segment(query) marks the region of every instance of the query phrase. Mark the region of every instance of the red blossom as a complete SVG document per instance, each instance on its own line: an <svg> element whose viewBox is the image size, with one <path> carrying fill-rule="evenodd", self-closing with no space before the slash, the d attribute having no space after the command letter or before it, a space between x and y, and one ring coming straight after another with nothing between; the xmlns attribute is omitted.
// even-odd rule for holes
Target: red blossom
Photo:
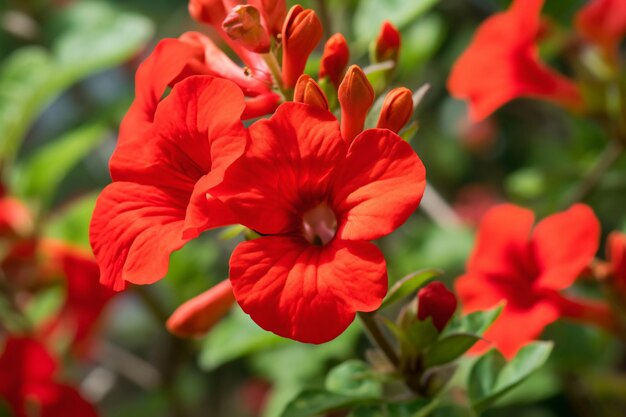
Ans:
<svg viewBox="0 0 626 417"><path fill-rule="evenodd" d="M420 160L408 144L389 130L375 129L364 131L351 144L341 136L339 124L332 113L301 103L284 103L270 119L258 121L250 127L251 142L246 154L226 171L223 183L206 190L230 207L244 225L260 233L263 237L240 244L233 253L230 262L230 277L236 299L242 308L260 326L282 336L309 343L323 343L339 335L353 321L356 311L372 311L379 307L387 288L386 266L382 253L369 241L387 235L401 225L417 207L424 191L425 171Z"/></svg>
<svg viewBox="0 0 626 417"><path fill-rule="evenodd" d="M448 83L448 89L455 98L470 100L470 118L474 121L482 120L509 101L519 97L532 97L544 99L570 107L579 107L582 101L579 89L572 81L549 68L540 61L536 41L541 29L540 12L545 0L515 0L509 10L494 15L484 21L477 31L470 45L454 65Z"/></svg>
<svg viewBox="0 0 626 417"><path fill-rule="evenodd" d="M626 234L619 232L613 232L608 236L607 243L607 258L609 262L610 274L616 287L626 296Z"/></svg>
<svg viewBox="0 0 626 417"><path fill-rule="evenodd" d="M329 110L329 106L328 101L324 93L320 87L310 76L303 74L299 78L294 91L294 102L306 103L322 110Z"/></svg>
<svg viewBox="0 0 626 417"><path fill-rule="evenodd" d="M506 305L501 315L487 332L484 338L496 345L506 357L511 357L526 343L538 337L545 326L563 316L592 322L610 328L610 313L606 305L567 298L559 293L571 285L592 261L599 245L600 225L592 210L588 207L580 204L572 206L569 210L549 216L534 226L534 216L531 211L509 204L495 206L484 217L479 228L476 245L467 265L467 272L455 282L455 286L465 313L494 307L504 300ZM478 345L476 350L481 351L488 346L484 343Z"/></svg>
<svg viewBox="0 0 626 417"><path fill-rule="evenodd" d="M622 0L592 0L584 7L579 11L575 19L575 24L577 28L586 38L602 47L609 58L616 59L618 54L619 44L626 34L626 3Z"/></svg>
<svg viewBox="0 0 626 417"><path fill-rule="evenodd" d="M408 89L401 86L390 91L385 98L377 124L377 128L385 128L397 133L406 125L412 116L414 109L412 92Z"/></svg>
<svg viewBox="0 0 626 417"><path fill-rule="evenodd" d="M222 23L222 28L231 39L238 42L248 50L258 53L265 53L269 52L270 46L270 39L268 34L261 22L261 15L258 9L251 5L238 5L231 10Z"/></svg>
<svg viewBox="0 0 626 417"><path fill-rule="evenodd" d="M457 307L457 300L455 295L445 287L445 285L439 282L432 282L418 292L418 305L417 316L419 320L424 320L431 316L433 324L441 332L454 314Z"/></svg>
<svg viewBox="0 0 626 417"><path fill-rule="evenodd" d="M180 248L190 239L209 228L233 223L233 216L219 201L206 197L204 191L196 189L196 182L202 187L219 181L225 168L243 153L246 145L247 135L240 118L245 106L242 91L232 81L206 76L192 76L176 84L169 95L158 104L152 125L140 135L129 137L119 143L110 161L110 167L113 183L105 188L98 199L90 226L90 240L100 268L102 283L116 290L124 289L126 281L138 284L154 283L166 274L170 253Z"/></svg>
<svg viewBox="0 0 626 417"><path fill-rule="evenodd" d="M165 325L171 333L181 337L192 337L201 336L208 332L223 316L225 316L235 302L230 280L227 279L218 284L196 297L186 302L176 309Z"/></svg>
<svg viewBox="0 0 626 417"><path fill-rule="evenodd" d="M54 375L58 367L56 360L46 351L45 347L33 339L11 336L5 341L4 350L0 358L0 398L6 401L10 409L15 417L27 417L33 414L28 412L34 405L38 410L38 417L96 417L98 414L94 407L85 400L76 389L70 386L57 382Z"/></svg>

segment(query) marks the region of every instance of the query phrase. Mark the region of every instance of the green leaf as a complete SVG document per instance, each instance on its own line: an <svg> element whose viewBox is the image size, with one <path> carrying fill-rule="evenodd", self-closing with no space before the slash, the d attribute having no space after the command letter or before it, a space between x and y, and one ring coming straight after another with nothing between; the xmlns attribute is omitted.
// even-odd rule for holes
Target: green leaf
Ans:
<svg viewBox="0 0 626 417"><path fill-rule="evenodd" d="M12 160L29 128L45 106L69 86L95 72L118 65L136 53L150 37L153 31L151 22L140 15L121 12L106 3L87 1L80 1L64 9L58 20L58 25L63 30L53 43L52 52L39 47L28 47L18 49L5 60L0 70L0 130L4 139L0 142L0 159Z"/></svg>
<svg viewBox="0 0 626 417"><path fill-rule="evenodd" d="M433 323L431 317L428 317L424 320L417 320L406 328L406 337L413 350L418 352L432 345L437 339L439 335L439 331Z"/></svg>
<svg viewBox="0 0 626 417"><path fill-rule="evenodd" d="M439 49L445 38L446 30L446 23L445 18L438 14L430 14L417 20L403 32L402 42L402 48L399 57L398 67L400 74L404 77L413 77L416 72L433 57Z"/></svg>
<svg viewBox="0 0 626 417"><path fill-rule="evenodd" d="M300 394L288 404L281 417L310 417L315 416L333 411L348 409L361 404L365 404L374 401L366 398L349 396L330 392L322 390L306 390Z"/></svg>
<svg viewBox="0 0 626 417"><path fill-rule="evenodd" d="M384 20L389 20L400 29L406 26L435 6L440 0L413 0L409 2L402 0L360 0L354 18L354 30L356 39L360 39L368 43L375 39Z"/></svg>
<svg viewBox="0 0 626 417"><path fill-rule="evenodd" d="M92 124L75 130L41 148L31 157L17 167L12 188L18 192L21 197L26 198L36 197L45 206L49 204L57 188L70 170L88 153L102 142L108 130L103 124Z"/></svg>
<svg viewBox="0 0 626 417"><path fill-rule="evenodd" d="M239 309L235 308L228 317L215 326L203 342L199 359L200 366L205 370L212 370L225 363L252 353L283 344L288 342L288 340L275 335L262 329L251 320L249 316Z"/></svg>
<svg viewBox="0 0 626 417"><path fill-rule="evenodd" d="M383 393L382 384L376 378L375 373L371 370L367 364L359 360L349 360L337 366L330 371L326 379L326 389L330 392L357 397L372 398L381 398Z"/></svg>
<svg viewBox="0 0 626 417"><path fill-rule="evenodd" d="M442 274L442 271L434 269L427 269L414 272L404 277L395 283L389 291L380 308L384 308L407 296L415 293L419 289L425 285L434 278Z"/></svg>
<svg viewBox="0 0 626 417"><path fill-rule="evenodd" d="M469 394L472 405L478 412L485 410L502 396L520 384L545 363L551 352L554 345L550 342L534 342L523 347L513 359L507 363L503 356L496 350L492 349L477 360L470 372L469 381Z"/></svg>
<svg viewBox="0 0 626 417"><path fill-rule="evenodd" d="M466 334L470 334L478 336L482 336L491 325L500 315L504 307L504 302L499 305L488 310L474 312L453 320L444 330L443 335L451 335L461 333Z"/></svg>
<svg viewBox="0 0 626 417"><path fill-rule="evenodd" d="M457 333L440 339L433 345L429 348L424 357L424 366L428 368L445 364L453 361L462 355L476 343L481 337L471 334L465 334Z"/></svg>
<svg viewBox="0 0 626 417"><path fill-rule="evenodd" d="M57 239L86 248L90 248L88 230L90 221L95 205L98 194L92 193L75 200L71 204L64 207L62 211L58 211L45 223L44 236Z"/></svg>

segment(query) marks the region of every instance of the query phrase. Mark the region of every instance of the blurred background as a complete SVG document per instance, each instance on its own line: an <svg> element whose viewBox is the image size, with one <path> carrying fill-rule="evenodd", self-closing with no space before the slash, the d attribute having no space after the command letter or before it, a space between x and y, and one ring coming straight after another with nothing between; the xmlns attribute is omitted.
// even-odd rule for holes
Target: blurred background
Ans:
<svg viewBox="0 0 626 417"><path fill-rule="evenodd" d="M451 99L444 87L451 65L469 42L477 25L489 15L508 6L506 0L320 0L298 2L319 11L329 33L342 32L351 45L351 62L367 65L368 48L384 19L392 21L403 33L400 61L393 84L416 89L427 83L431 88L416 113L420 128L412 143L427 167L428 180L438 194L429 196L430 215L420 210L399 231L379 242L387 258L392 281L422 268L442 268L447 284L460 274L473 243L475 225L488 207L507 200L533 209L541 216L564 208L583 174L587 172L608 142L603 129L594 121L577 117L542 101L516 100L482 123L469 123L464 103ZM116 128L133 98L134 71L158 40L192 30L209 31L189 18L186 0L0 0L0 146L2 182L7 193L25 201L35 217L38 233L88 248L88 225L98 191L110 182L107 163L116 142ZM299 344L262 331L236 307L205 339L188 342L166 333L163 322L177 306L227 277L229 253L239 240L223 239L218 231L204 234L173 255L168 276L156 285L131 289L119 295L106 307L94 353L86 360L73 360L63 371L107 417L201 417L278 417L286 403L303 388L319 385L330 367L348 358L363 357L369 345L357 324L333 342L319 346ZM601 370L624 366L620 350L595 330L557 322L547 330L547 336L557 335L560 340L549 364L488 415L513 417L588 416L624 416L611 404L626 395L626 382ZM604 233L626 227L626 161L623 157L604 177L587 199L602 221ZM573 15L584 0L548 1L544 13L557 25L570 26ZM32 317L43 317L59 306L60 292L49 290L43 297ZM452 406L436 415L449 416L464 415ZM309 72L313 74L321 51L321 42ZM550 44L542 52L550 59Z"/></svg>

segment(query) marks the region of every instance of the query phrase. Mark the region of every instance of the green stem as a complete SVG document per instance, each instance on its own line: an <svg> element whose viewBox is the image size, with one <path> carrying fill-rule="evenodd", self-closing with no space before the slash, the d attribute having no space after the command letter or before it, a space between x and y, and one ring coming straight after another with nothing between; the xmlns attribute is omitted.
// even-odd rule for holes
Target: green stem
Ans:
<svg viewBox="0 0 626 417"><path fill-rule="evenodd" d="M285 99L288 100L291 98L289 92L285 88L282 79L282 71L280 65L277 60L275 55L271 52L261 55L266 63L268 67L276 85L282 94Z"/></svg>
<svg viewBox="0 0 626 417"><path fill-rule="evenodd" d="M375 313L359 312L358 314L365 327L368 334L373 343L382 351L394 367L398 368L400 364L398 356L395 350L388 341L377 322Z"/></svg>
<svg viewBox="0 0 626 417"><path fill-rule="evenodd" d="M597 185L604 175L620 157L623 153L625 148L623 142L618 140L611 140L607 145L593 166L566 200L568 206L575 203L582 201L587 198Z"/></svg>

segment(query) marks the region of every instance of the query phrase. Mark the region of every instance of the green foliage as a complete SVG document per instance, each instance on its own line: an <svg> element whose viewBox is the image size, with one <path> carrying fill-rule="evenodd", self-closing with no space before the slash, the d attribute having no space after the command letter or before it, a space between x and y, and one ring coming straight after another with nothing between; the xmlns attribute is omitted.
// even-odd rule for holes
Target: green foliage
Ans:
<svg viewBox="0 0 626 417"><path fill-rule="evenodd" d="M534 342L523 347L509 363L498 350L492 349L479 358L475 363L470 373L469 380L469 395L472 406L478 412L485 410L502 396L521 383L546 362L552 350L553 344L549 342Z"/></svg>
<svg viewBox="0 0 626 417"><path fill-rule="evenodd" d="M91 151L102 142L108 130L103 124L92 124L79 128L48 144L37 150L37 152L16 167L12 187L18 196L27 199L37 198L38 203L44 207L49 205L56 190L71 169Z"/></svg>
<svg viewBox="0 0 626 417"><path fill-rule="evenodd" d="M358 360L349 360L339 365L331 370L326 379L326 389L330 392L356 397L371 398L381 398L383 393L382 385L376 378L376 374L372 371L366 363Z"/></svg>
<svg viewBox="0 0 626 417"><path fill-rule="evenodd" d="M118 65L137 52L145 43L152 34L152 26L147 19L138 15L119 11L106 3L90 1L81 1L63 10L58 17L58 26L63 29L55 38L50 51L35 46L18 49L5 60L0 70L0 129L3 133L3 139L0 143L0 159L12 159L29 128L48 103L71 85L95 72Z"/></svg>
<svg viewBox="0 0 626 417"><path fill-rule="evenodd" d="M428 368L445 364L456 360L475 344L481 338L474 334L462 334L453 334L440 339L425 352L424 357L424 367Z"/></svg>
<svg viewBox="0 0 626 417"><path fill-rule="evenodd" d="M417 292L422 287L434 278L442 274L442 271L434 269L427 269L425 270L417 271L408 275L396 282L388 292L380 308L385 308L406 297Z"/></svg>
<svg viewBox="0 0 626 417"><path fill-rule="evenodd" d="M457 333L464 333L473 334L481 337L484 333L499 316L504 308L504 304L502 304L491 309L482 311L476 311L452 320L444 330L444 335L449 335Z"/></svg>
<svg viewBox="0 0 626 417"><path fill-rule="evenodd" d="M90 221L96 201L98 193L92 193L83 196L67 205L50 217L46 223L43 232L44 236L57 239L86 248L90 248L88 230Z"/></svg>
<svg viewBox="0 0 626 417"><path fill-rule="evenodd" d="M244 313L239 309L233 309L230 315L213 328L207 337L204 339L199 359L200 366L207 371L214 369L225 363L244 356L288 342L288 340L275 335L262 329L257 325Z"/></svg>

